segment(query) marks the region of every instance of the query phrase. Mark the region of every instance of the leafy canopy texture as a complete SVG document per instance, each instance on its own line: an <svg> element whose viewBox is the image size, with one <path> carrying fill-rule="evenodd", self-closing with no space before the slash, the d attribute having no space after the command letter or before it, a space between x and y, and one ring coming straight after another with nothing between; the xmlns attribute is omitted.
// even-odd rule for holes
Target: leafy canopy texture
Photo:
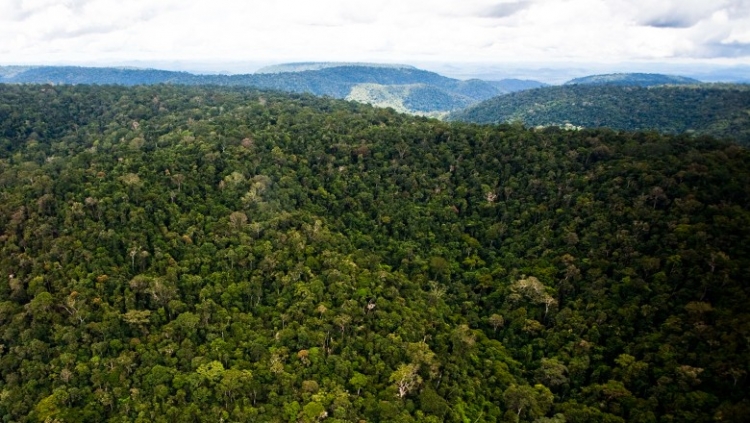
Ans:
<svg viewBox="0 0 750 423"><path fill-rule="evenodd" d="M0 415L5 422L359 422L568 422L742 421L750 412L748 373L750 236L750 158L746 149L709 138L591 130L527 130L520 126L451 124L342 101L245 89L159 86L141 87L27 85L0 87L0 385Z"/></svg>
<svg viewBox="0 0 750 423"><path fill-rule="evenodd" d="M532 126L565 125L590 128L606 127L619 130L649 130L673 134L708 135L732 140L746 146L750 145L750 87L746 84L697 84L644 87L635 86L583 85L568 85L539 88L496 97L452 114L449 119L480 123L520 122Z"/></svg>

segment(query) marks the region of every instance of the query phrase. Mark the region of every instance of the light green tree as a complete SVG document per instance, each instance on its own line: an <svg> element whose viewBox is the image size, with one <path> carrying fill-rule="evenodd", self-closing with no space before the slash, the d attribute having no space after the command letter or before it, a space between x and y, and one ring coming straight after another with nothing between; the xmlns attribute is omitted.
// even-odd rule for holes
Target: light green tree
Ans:
<svg viewBox="0 0 750 423"><path fill-rule="evenodd" d="M403 398L414 389L421 384L422 380L418 373L419 366L415 364L403 364L398 367L398 369L391 374L390 381L394 383L398 390L398 397Z"/></svg>

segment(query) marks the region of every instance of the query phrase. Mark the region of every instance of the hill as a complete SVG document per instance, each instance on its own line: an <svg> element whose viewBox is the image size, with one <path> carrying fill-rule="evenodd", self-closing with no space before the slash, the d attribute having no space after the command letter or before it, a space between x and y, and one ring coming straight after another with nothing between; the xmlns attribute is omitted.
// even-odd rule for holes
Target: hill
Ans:
<svg viewBox="0 0 750 423"><path fill-rule="evenodd" d="M421 84L401 85L359 84L354 86L346 99L374 105L380 107L390 107L401 113L414 113L428 115L439 116L441 111L445 111L457 108L467 107L475 102L472 98L458 94L449 94L433 86Z"/></svg>
<svg viewBox="0 0 750 423"><path fill-rule="evenodd" d="M5 421L261 421L516 422L741 421L750 413L749 288L750 244L750 152L735 145L706 138L597 130L528 130L512 125L480 126L413 117L350 102L242 88L169 86L77 86L1 85L0 90L0 258L0 413Z"/></svg>
<svg viewBox="0 0 750 423"><path fill-rule="evenodd" d="M622 130L651 130L676 134L681 133L706 134L722 138L729 138L750 146L750 87L743 85L706 85L693 86L631 87L584 85L567 85L530 90L497 97L451 115L451 119L480 123L494 123L518 121L530 126L541 126L569 124L586 127L607 127Z"/></svg>
<svg viewBox="0 0 750 423"><path fill-rule="evenodd" d="M699 84L701 81L691 78L680 76L656 74L644 73L617 73L615 74L595 75L578 78L566 82L565 85L603 85L626 86L639 86L644 87L662 85L682 85Z"/></svg>
<svg viewBox="0 0 750 423"><path fill-rule="evenodd" d="M103 67L50 66L31 66L29 67L0 67L0 83L11 84L25 83L74 84L123 85L130 86L172 83L173 84L187 84L196 83L196 76L186 72L179 72L150 69L142 69Z"/></svg>
<svg viewBox="0 0 750 423"><path fill-rule="evenodd" d="M404 112L423 114L438 114L460 109L498 95L540 83L533 81L510 80L490 82L475 80L461 81L412 67L399 65L344 64L330 63L303 63L277 66L255 74L233 75L204 75L149 69L66 67L0 67L0 83L98 84L103 85L141 85L164 84L187 85L247 86L298 93L306 93L337 98L371 99L380 98L377 94L361 95L363 91L370 89L384 90L392 93L414 93L412 97L401 97L386 103L372 103L377 106L387 107L394 105ZM419 90L402 90L399 86L419 85Z"/></svg>
<svg viewBox="0 0 750 423"><path fill-rule="evenodd" d="M351 67L355 66L369 68L381 68L404 69L416 69L414 66L398 64L366 63L353 62L300 62L296 63L289 63L267 66L257 70L255 73L273 73L296 72L311 70L318 70L335 67Z"/></svg>

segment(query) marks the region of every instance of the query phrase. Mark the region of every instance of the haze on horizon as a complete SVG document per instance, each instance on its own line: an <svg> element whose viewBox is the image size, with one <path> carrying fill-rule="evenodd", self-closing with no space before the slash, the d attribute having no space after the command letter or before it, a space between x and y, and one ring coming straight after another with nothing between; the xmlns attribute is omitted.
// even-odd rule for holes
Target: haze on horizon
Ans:
<svg viewBox="0 0 750 423"><path fill-rule="evenodd" d="M614 70L625 65L636 69L706 69L750 66L750 0L510 0L374 0L368 1L324 0L317 2L286 0L262 2L171 0L6 0L0 3L0 65L57 65L64 64L149 66L198 71L251 72L265 64L298 61L332 61L424 64L448 74L491 72L495 69L584 67ZM461 63L473 66L471 71L461 68Z"/></svg>

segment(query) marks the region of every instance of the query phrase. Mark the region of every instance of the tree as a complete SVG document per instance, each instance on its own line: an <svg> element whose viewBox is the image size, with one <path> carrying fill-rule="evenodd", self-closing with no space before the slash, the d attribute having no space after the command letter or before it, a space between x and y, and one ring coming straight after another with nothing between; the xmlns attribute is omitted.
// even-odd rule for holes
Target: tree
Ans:
<svg viewBox="0 0 750 423"><path fill-rule="evenodd" d="M363 374L355 371L349 381L349 382L357 391L357 395L360 395L361 389L365 387L369 384L369 378Z"/></svg>
<svg viewBox="0 0 750 423"><path fill-rule="evenodd" d="M420 405L423 410L440 418L440 419L444 419L445 415L450 411L450 405L439 395L432 389L428 387L425 387L419 396Z"/></svg>
<svg viewBox="0 0 750 423"><path fill-rule="evenodd" d="M216 382L225 374L225 369L222 363L218 361L212 361L198 367L196 371L201 377L210 382Z"/></svg>
<svg viewBox="0 0 750 423"><path fill-rule="evenodd" d="M37 413L37 419L44 422L53 421L59 421L55 416L62 414L69 404L71 399L70 393L65 387L58 387L53 390L52 394L40 401L33 410Z"/></svg>
<svg viewBox="0 0 750 423"><path fill-rule="evenodd" d="M334 323L338 326L341 331L342 335L342 340L347 326L351 323L352 319L350 315L344 314L342 314L337 316L333 319Z"/></svg>
<svg viewBox="0 0 750 423"><path fill-rule="evenodd" d="M142 330L143 330L144 325L148 324L150 320L149 318L151 314L151 310L130 310L125 313L121 315L122 320L129 324L137 327Z"/></svg>
<svg viewBox="0 0 750 423"><path fill-rule="evenodd" d="M496 333L498 328L503 327L504 323L504 319L502 315L496 314L492 314L488 319L488 323L492 326L494 331L495 331Z"/></svg>
<svg viewBox="0 0 750 423"><path fill-rule="evenodd" d="M328 414L324 407L318 402L312 401L304 406L300 414L302 422L316 422L322 420L326 418Z"/></svg>
<svg viewBox="0 0 750 423"><path fill-rule="evenodd" d="M229 401L234 402L237 395L245 395L248 393L250 385L252 381L252 374L249 370L229 369L224 372L219 384L219 388L223 393L224 395Z"/></svg>
<svg viewBox="0 0 750 423"><path fill-rule="evenodd" d="M560 362L555 358L548 359L546 358L542 358L540 367L536 370L535 375L536 381L550 387L555 387L567 383L568 379L566 375L567 373L567 369L564 364Z"/></svg>
<svg viewBox="0 0 750 423"><path fill-rule="evenodd" d="M238 230L242 229L248 222L248 218L246 214L242 212L231 212L229 219L235 229Z"/></svg>
<svg viewBox="0 0 750 423"><path fill-rule="evenodd" d="M519 421L522 415L527 416L532 419L543 416L551 406L554 398L551 392L547 388L542 385L538 384L533 387L526 385L514 385L507 388L503 394L503 399L507 407L515 412L517 421Z"/></svg>
<svg viewBox="0 0 750 423"><path fill-rule="evenodd" d="M422 380L418 373L418 365L414 364L402 364L390 375L390 381L394 383L398 391L398 397L403 398L414 389L421 384Z"/></svg>
<svg viewBox="0 0 750 423"><path fill-rule="evenodd" d="M510 299L516 301L525 298L535 304L544 304L545 308L544 316L546 317L551 306L557 303L553 296L548 293L546 288L539 279L533 276L526 277L524 276L513 284L511 286L511 292Z"/></svg>

